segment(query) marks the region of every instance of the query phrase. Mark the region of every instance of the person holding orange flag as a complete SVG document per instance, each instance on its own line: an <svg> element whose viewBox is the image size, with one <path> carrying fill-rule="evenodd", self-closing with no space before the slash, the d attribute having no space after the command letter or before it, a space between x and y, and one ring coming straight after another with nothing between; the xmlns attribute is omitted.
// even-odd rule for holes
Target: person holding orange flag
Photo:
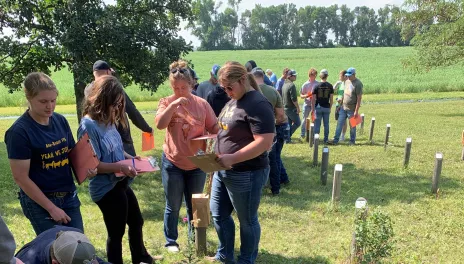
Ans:
<svg viewBox="0 0 464 264"><path fill-rule="evenodd" d="M300 96L303 100L304 98L303 113L303 118L301 128L301 138L303 139L305 138L306 126L306 120L311 112L311 101L312 93L314 88L318 83L318 81L316 81L317 74L317 70L315 68L311 68L308 72L308 77L309 79L303 85L300 90Z"/></svg>

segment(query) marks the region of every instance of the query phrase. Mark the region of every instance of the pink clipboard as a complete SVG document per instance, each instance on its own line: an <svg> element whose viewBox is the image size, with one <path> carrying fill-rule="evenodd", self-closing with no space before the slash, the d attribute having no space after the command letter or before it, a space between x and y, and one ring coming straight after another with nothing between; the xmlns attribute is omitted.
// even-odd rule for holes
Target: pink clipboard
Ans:
<svg viewBox="0 0 464 264"><path fill-rule="evenodd" d="M158 164L154 158L152 157L146 157L139 160L134 158L135 168L136 169L138 174L142 174L145 173L158 171L160 170ZM133 160L131 159L127 159L117 162L117 163L122 165L126 165L133 166ZM114 174L117 176L118 177L127 176L124 174L119 172Z"/></svg>
<svg viewBox="0 0 464 264"><path fill-rule="evenodd" d="M210 135L205 135L191 139L192 140L200 140L215 139L217 136L217 134L208 134Z"/></svg>
<svg viewBox="0 0 464 264"><path fill-rule="evenodd" d="M96 155L93 147L89 137L87 133L85 133L69 153L69 157L72 169L76 179L79 185L83 183L87 178L87 173L89 169L94 169L98 166L100 161Z"/></svg>

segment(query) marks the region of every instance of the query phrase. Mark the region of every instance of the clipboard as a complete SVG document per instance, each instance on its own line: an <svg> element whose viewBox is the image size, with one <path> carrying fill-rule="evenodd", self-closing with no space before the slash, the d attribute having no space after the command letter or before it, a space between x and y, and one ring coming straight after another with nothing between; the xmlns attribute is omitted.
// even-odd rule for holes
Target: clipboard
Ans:
<svg viewBox="0 0 464 264"><path fill-rule="evenodd" d="M205 135L201 136L191 139L192 141L201 140L213 139L217 138L217 134L207 134L209 135Z"/></svg>
<svg viewBox="0 0 464 264"><path fill-rule="evenodd" d="M223 167L216 161L217 155L213 153L209 154L207 154L192 156L187 157L187 158L205 173L209 173L217 171L225 170L227 169Z"/></svg>
<svg viewBox="0 0 464 264"><path fill-rule="evenodd" d="M158 171L160 170L157 162L156 159L150 156L151 157L142 158L141 160L135 159L134 158L135 168L136 169L138 174L142 174L145 173ZM117 162L118 164L125 165L133 166L133 160L131 159L126 159L121 161ZM119 172L114 174L116 175L114 176L120 177L127 176L123 173Z"/></svg>
<svg viewBox="0 0 464 264"><path fill-rule="evenodd" d="M154 136L152 133L142 132L142 151L147 151L152 149L155 147L154 144Z"/></svg>
<svg viewBox="0 0 464 264"><path fill-rule="evenodd" d="M95 153L94 148L87 133L85 133L77 143L73 149L69 153L69 157L72 169L76 179L76 180L80 186L87 178L87 173L89 169L96 169L100 162L98 158Z"/></svg>

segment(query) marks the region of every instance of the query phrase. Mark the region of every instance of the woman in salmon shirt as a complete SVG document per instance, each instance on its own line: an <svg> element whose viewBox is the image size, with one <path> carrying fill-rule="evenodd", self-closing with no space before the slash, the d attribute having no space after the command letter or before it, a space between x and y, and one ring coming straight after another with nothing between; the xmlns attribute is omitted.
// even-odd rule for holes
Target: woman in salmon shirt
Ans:
<svg viewBox="0 0 464 264"><path fill-rule="evenodd" d="M192 212L191 196L195 193L202 193L205 184L206 174L189 161L187 157L195 155L199 149L205 150L207 144L203 141L190 141L192 139L205 134L205 130L215 135L218 131L217 120L213 110L206 100L191 94L193 80L185 61L179 60L170 65L169 81L174 94L160 100L155 120L157 128L161 130L166 129L165 141L163 147L161 175L165 193L166 203L164 218L164 232L166 240L166 245L168 252L179 252L179 246L176 241L178 237L177 227L180 207L182 203L182 196L185 195L185 199L189 222L193 219Z"/></svg>

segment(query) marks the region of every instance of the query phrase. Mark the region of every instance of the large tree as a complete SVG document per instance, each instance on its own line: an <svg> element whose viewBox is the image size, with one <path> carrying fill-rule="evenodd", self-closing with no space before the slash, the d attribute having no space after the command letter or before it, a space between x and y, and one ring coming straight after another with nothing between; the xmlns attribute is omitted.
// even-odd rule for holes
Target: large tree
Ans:
<svg viewBox="0 0 464 264"><path fill-rule="evenodd" d="M428 70L434 67L442 66L446 66L462 62L464 58L464 31L463 0L407 0L403 9L402 28L403 39L407 40L414 36L411 43L415 46L417 52L415 56L403 61L407 66L411 66L416 69L423 69Z"/></svg>
<svg viewBox="0 0 464 264"><path fill-rule="evenodd" d="M83 99L83 89L92 79L92 63L99 59L107 60L117 70L124 85L132 83L138 84L141 88L156 91L158 86L163 83L167 76L169 63L191 50L191 46L187 44L183 38L176 36L182 19L192 19L191 5L189 0L118 0L113 4L107 4L102 0L0 0L0 34L6 34L7 29L13 33L0 37L0 82L11 90L19 89L25 76L32 71L39 71L49 74L67 66L73 75L78 117L80 118L80 106Z"/></svg>

